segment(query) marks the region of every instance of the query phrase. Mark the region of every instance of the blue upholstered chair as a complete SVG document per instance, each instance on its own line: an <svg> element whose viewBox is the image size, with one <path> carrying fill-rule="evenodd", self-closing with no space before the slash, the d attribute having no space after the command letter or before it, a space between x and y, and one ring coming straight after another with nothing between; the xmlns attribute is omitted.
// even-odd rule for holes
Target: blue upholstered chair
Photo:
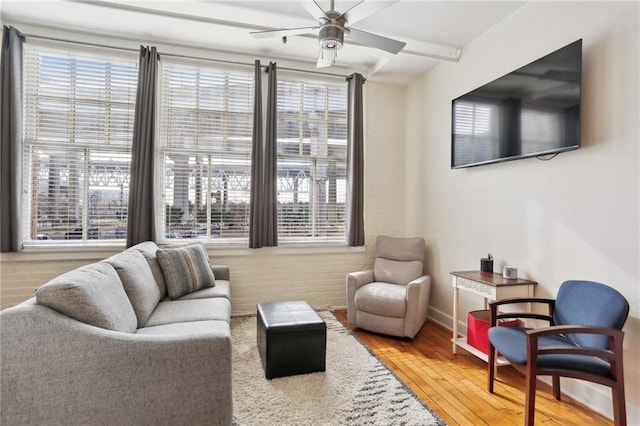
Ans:
<svg viewBox="0 0 640 426"><path fill-rule="evenodd" d="M623 340L624 334L621 330L629 314L629 305L626 299L616 290L603 284L589 281L566 281L561 286L555 299L530 298L504 299L490 303L490 315L491 327L489 331L490 349L488 363L489 374L488 391L493 394L496 350L526 376L526 403L525 426L534 425L536 381L537 376L546 375L552 377L553 396L560 401L560 377L576 378L609 386L612 390L614 421L617 426L626 425L623 361ZM499 319L516 317L549 321L549 327L533 329L522 327L495 327ZM511 303L539 303L548 305L548 314L500 312L499 308Z"/></svg>

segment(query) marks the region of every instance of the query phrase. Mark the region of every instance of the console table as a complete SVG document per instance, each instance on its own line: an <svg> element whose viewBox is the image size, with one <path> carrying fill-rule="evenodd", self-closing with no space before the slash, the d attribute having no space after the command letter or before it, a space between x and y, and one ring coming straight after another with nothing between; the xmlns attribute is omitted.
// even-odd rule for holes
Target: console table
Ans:
<svg viewBox="0 0 640 426"><path fill-rule="evenodd" d="M457 347L459 346L476 356L487 362L488 356L475 348L467 344L465 336L458 337L459 292L461 290L479 295L484 298L484 309L488 309L488 301L492 301L505 298L524 297L534 297L534 286L538 283L533 281L519 278L515 279L509 279L503 278L502 274L492 273L477 271L461 271L457 272L451 272L452 278L452 285L454 289L453 300L453 329L452 348L453 354L456 354ZM497 363L506 363L506 361L499 361Z"/></svg>

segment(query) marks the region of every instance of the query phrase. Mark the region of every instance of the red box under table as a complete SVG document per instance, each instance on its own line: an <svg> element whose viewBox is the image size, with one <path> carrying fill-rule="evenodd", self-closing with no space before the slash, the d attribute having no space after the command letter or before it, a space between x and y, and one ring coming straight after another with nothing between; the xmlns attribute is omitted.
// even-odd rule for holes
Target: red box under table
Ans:
<svg viewBox="0 0 640 426"><path fill-rule="evenodd" d="M490 326L489 317L489 310L478 310L468 312L467 333L467 343L470 345L488 355L489 349L488 330ZM522 324L520 320L516 319L511 320L503 320L499 322L499 326L519 326Z"/></svg>

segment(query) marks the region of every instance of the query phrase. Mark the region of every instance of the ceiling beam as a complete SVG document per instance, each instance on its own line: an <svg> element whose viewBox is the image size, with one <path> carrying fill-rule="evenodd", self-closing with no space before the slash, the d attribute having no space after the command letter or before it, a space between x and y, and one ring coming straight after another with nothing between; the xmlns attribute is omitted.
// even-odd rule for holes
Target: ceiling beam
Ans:
<svg viewBox="0 0 640 426"><path fill-rule="evenodd" d="M266 26L243 22L214 18L205 16L182 13L172 11L156 9L117 2L100 0L66 0L73 3L113 9L148 15L159 16L183 20L206 23L214 25L245 29L249 31L267 31L281 29L276 27ZM428 43L394 36L388 36L393 38L397 38L407 43L404 49L397 54L402 55L411 55L452 62L457 62L461 54L461 49L454 47L432 43ZM390 59L384 59L379 61L373 68L376 72ZM309 34L305 34L296 36L317 40L317 35ZM366 48L370 47L349 40L349 44Z"/></svg>

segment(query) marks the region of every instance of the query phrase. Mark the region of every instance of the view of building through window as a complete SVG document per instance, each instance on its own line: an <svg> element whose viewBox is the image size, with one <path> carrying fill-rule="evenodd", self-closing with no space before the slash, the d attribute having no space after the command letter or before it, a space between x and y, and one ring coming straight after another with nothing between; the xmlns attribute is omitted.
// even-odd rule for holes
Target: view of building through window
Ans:
<svg viewBox="0 0 640 426"><path fill-rule="evenodd" d="M137 79L137 58L72 53L27 45L25 49L24 153L23 184L28 202L23 211L24 240L84 240L125 238L129 183L130 158Z"/></svg>
<svg viewBox="0 0 640 426"><path fill-rule="evenodd" d="M347 92L346 81L338 84L324 81L296 79L283 79L278 81L278 213L279 241L304 239L321 240L343 240L345 229L344 220L346 189L347 107Z"/></svg>
<svg viewBox="0 0 640 426"><path fill-rule="evenodd" d="M98 51L87 52L28 45L25 50L25 129L23 185L29 201L23 217L25 241L50 240L98 240L126 238L130 164L137 79L137 56L124 53L120 56ZM159 238L165 240L195 238L214 241L248 242L254 85L253 69L219 67L213 62L187 63L170 58L160 63L156 175L159 179L156 208ZM346 188L347 106L346 83L287 76L278 80L277 145L278 236L280 241L343 241Z"/></svg>

